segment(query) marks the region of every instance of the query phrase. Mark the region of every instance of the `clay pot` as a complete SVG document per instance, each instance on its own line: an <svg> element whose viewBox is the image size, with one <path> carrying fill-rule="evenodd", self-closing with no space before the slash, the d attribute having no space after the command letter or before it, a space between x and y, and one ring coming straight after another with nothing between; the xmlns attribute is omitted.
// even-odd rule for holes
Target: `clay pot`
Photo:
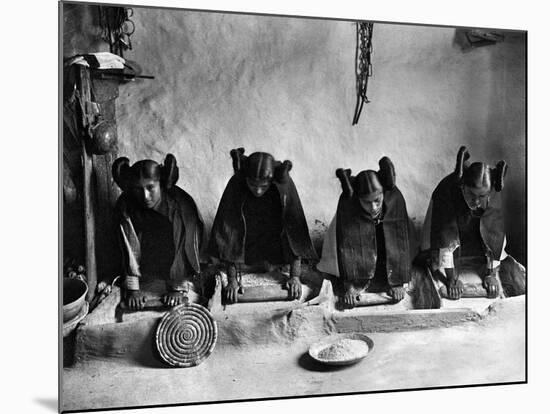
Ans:
<svg viewBox="0 0 550 414"><path fill-rule="evenodd" d="M69 321L77 316L83 307L88 289L88 287L86 283L79 279L75 279L63 278L63 322Z"/></svg>
<svg viewBox="0 0 550 414"><path fill-rule="evenodd" d="M117 142L117 130L116 125L114 122L106 120L100 120L98 123L91 127L90 132L91 138L90 145L90 149L93 154L100 155L106 154L116 150Z"/></svg>

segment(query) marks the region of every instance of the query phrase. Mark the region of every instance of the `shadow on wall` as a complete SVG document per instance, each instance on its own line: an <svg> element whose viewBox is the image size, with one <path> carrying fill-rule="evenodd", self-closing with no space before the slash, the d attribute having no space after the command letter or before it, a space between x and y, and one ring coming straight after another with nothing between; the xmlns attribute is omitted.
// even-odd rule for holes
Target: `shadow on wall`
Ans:
<svg viewBox="0 0 550 414"><path fill-rule="evenodd" d="M499 31L503 41L493 44L485 44L481 47L472 47L466 36L468 29L456 29L453 43L465 53L476 53L482 61L487 58L488 72L478 71L473 67L468 75L467 86L471 91L472 102L469 103L469 119L483 119L485 130L477 130L466 127L467 135L463 137L464 144L468 146L473 161L483 161L493 166L500 160L505 160L509 167L502 196L502 206L507 237L507 251L524 265L527 257L526 246L526 127L525 123L526 109L525 91L526 81L525 66L526 36L524 32ZM480 107L475 98L479 93L478 89L489 95L487 106Z"/></svg>
<svg viewBox="0 0 550 414"><path fill-rule="evenodd" d="M47 398L43 397L41 398L35 398L35 402L48 410L55 413L59 412L59 404L57 398Z"/></svg>
<svg viewBox="0 0 550 414"><path fill-rule="evenodd" d="M503 158L509 167L502 196L505 224L508 244L506 250L520 262L526 264L527 255L526 246L527 213L526 184L526 75L526 37L524 33L510 32L505 34L505 43L492 54L490 63L492 76L490 87L490 103L487 130L486 152L491 156L486 160L492 164Z"/></svg>

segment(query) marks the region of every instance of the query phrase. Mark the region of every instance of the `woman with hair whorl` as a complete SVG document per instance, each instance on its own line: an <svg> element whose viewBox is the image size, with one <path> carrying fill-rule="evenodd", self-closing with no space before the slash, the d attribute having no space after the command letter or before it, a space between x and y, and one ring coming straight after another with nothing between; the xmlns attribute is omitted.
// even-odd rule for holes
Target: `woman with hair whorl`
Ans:
<svg viewBox="0 0 550 414"><path fill-rule="evenodd" d="M510 257L503 268L512 269L513 276L508 272L500 272L500 279L506 292L501 292L498 275L501 262L507 257L505 250L506 240L503 220L496 198L496 193L502 191L507 168L506 162L500 160L493 169L483 162L467 163L470 155L463 145L458 152L455 171L444 178L437 186L433 192L423 228L421 255L425 258L434 278L442 280L446 286L448 298L457 300L462 296L464 288L461 277L467 273L476 274L481 278L483 286L487 292L487 297L494 298L504 293L510 295L523 294L525 285L521 280L521 266Z"/></svg>
<svg viewBox="0 0 550 414"><path fill-rule="evenodd" d="M343 302L348 307L355 307L357 295L363 292L387 292L395 302L401 301L405 295L404 284L409 282L411 270L411 258L409 222L405 201L400 191L395 184L395 170L390 158L384 157L379 162L379 171L367 170L361 172L355 177L351 175L351 170L337 169L336 174L342 184L342 193L339 200L336 214L325 236L321 261L316 268L320 271L337 276L342 282L344 290Z"/></svg>
<svg viewBox="0 0 550 414"><path fill-rule="evenodd" d="M157 279L166 280L168 291L163 297L163 302L169 306L175 306L184 302L188 295L193 274L200 272L199 254L203 231L203 222L193 198L183 190L175 185L179 176L179 171L173 154L167 154L163 166L152 160L141 160L131 166L127 157L118 158L113 164L112 171L114 180L123 191L117 201L116 210L122 251L125 298L127 304L132 310L143 309L146 299L139 286Z"/></svg>
<svg viewBox="0 0 550 414"><path fill-rule="evenodd" d="M208 253L210 257L222 263L228 275L228 282L224 289L226 302L230 303L238 301L239 280L237 276L238 270L245 266L252 266L267 270L281 266L283 272L288 278L289 299L300 299L302 289L300 280L302 259L311 260L317 259L310 237L308 228L298 193L289 172L293 166L290 161L278 162L268 153L256 152L248 156L244 156L244 148L238 148L231 151L234 173L228 182L221 199L214 221L209 242Z"/></svg>

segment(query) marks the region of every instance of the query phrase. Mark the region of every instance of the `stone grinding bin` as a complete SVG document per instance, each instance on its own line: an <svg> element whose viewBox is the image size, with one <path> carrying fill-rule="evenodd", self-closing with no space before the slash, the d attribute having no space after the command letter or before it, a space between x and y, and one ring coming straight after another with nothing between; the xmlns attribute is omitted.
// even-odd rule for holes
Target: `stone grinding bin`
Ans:
<svg viewBox="0 0 550 414"><path fill-rule="evenodd" d="M148 299L146 307L139 311L128 310L125 305L120 287L113 283L110 293L80 323L76 331L74 361L79 362L99 358L109 358L135 361L141 365L160 367L163 362L173 366L184 367L198 365L213 351L218 335L218 330L216 322L205 305L205 301L193 288L189 293L189 303L170 308L161 302L162 293L165 289L164 282L141 286Z"/></svg>
<svg viewBox="0 0 550 414"><path fill-rule="evenodd" d="M479 319L493 300L477 298L445 303L445 309L423 309L415 310L410 308L410 296L399 303L374 306L363 306L345 310L336 310L336 300L331 282L316 275L307 275L304 279L315 277L318 282L312 284L314 298L304 301L281 301L241 303L223 306L221 298L221 279L216 277L216 289L208 304L190 297L190 302L206 305L216 325L216 334L213 330L208 334L193 332L183 326L166 327L172 330L171 339L159 339L159 328L164 317L171 312L165 308L147 309L136 312L129 312L122 309L120 288L114 285L112 292L81 322L76 331L75 362L83 362L92 359L116 359L129 360L140 365L155 367L165 366L166 360L159 349L162 341L167 353L187 347L187 343L195 338L215 336L216 347L278 344L287 344L296 340L322 340L327 334L361 332L388 332L446 326ZM176 363L189 364L187 358L181 361ZM205 349L214 350L207 345Z"/></svg>

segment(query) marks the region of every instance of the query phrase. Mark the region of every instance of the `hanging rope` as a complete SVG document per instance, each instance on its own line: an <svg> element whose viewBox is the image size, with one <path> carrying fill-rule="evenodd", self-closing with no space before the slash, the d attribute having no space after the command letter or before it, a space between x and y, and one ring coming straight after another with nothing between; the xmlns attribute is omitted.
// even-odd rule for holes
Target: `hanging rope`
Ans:
<svg viewBox="0 0 550 414"><path fill-rule="evenodd" d="M355 66L356 76L356 86L357 98L352 125L357 125L364 103L369 103L367 92L368 79L372 74L372 65L371 61L372 45L373 23L370 23L361 21L356 23L357 32L356 41L356 62Z"/></svg>

